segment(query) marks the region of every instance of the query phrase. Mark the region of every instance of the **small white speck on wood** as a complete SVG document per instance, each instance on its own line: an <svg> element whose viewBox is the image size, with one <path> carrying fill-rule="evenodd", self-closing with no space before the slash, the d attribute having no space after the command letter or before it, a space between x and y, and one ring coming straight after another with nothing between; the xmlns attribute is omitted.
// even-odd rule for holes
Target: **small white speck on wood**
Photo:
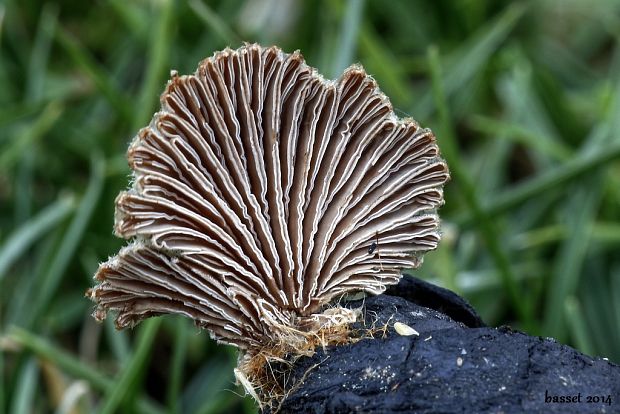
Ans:
<svg viewBox="0 0 620 414"><path fill-rule="evenodd" d="M419 336L419 333L413 328L405 324L398 322L394 323L394 328L397 333L402 336L413 336L411 335Z"/></svg>

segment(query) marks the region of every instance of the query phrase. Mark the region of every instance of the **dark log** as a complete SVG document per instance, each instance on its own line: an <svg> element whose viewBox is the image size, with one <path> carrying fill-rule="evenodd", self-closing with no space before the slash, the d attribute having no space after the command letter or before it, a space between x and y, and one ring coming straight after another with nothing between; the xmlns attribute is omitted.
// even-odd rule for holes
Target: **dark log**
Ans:
<svg viewBox="0 0 620 414"><path fill-rule="evenodd" d="M388 325L385 337L378 333L376 339L365 339L353 344L320 350L312 357L304 357L297 361L286 383L298 385L283 402L279 413L526 413L583 413L587 412L620 413L620 366L603 359L589 357L550 338L533 337L506 327L496 328L486 327L468 303L454 293L406 276L401 283L383 295L367 298L364 302L365 324ZM404 323L419 332L419 336L401 336L392 328L395 322Z"/></svg>

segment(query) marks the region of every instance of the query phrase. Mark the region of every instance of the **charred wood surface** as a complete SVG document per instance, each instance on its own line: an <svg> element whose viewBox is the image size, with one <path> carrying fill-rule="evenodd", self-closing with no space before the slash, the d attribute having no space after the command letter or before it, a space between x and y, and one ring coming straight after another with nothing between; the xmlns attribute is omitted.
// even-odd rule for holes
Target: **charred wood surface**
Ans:
<svg viewBox="0 0 620 414"><path fill-rule="evenodd" d="M356 343L319 351L312 357L298 360L287 383L299 385L286 399L281 407L280 413L493 413L594 412L609 413L620 412L620 366L599 358L592 358L549 338L533 337L506 327L496 328L486 327L472 308L462 299L453 293L406 276L402 282L383 295L367 298L364 302L365 324L389 325L384 338L380 331L374 339L364 339ZM415 329L420 336L400 336L393 328L394 322L401 322ZM361 302L354 302L351 306L359 306Z"/></svg>

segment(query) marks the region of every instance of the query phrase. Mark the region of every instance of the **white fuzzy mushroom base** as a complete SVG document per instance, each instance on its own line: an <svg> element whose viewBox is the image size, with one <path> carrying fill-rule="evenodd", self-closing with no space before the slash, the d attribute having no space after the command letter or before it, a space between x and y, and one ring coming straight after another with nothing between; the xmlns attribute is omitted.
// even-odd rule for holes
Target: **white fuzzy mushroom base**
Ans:
<svg viewBox="0 0 620 414"><path fill-rule="evenodd" d="M329 303L348 292L363 291L378 294L399 280L402 268L418 268L423 253L436 247L439 240L437 209L443 202L442 186L450 178L431 131L420 127L414 120L396 118L390 103L360 66L350 66L338 80L326 81L296 53L286 54L277 48L246 45L238 49L219 52L202 62L193 76L173 76L161 97L161 111L155 114L149 126L141 130L128 149L129 164L134 173L133 187L117 196L115 234L133 241L100 267L95 277L99 284L88 292L97 305L96 318L104 318L107 311L117 311L117 327L130 326L145 318L166 313L186 314L218 340L248 351L285 338L291 332L317 329L325 321L351 321L332 310L321 316Z"/></svg>

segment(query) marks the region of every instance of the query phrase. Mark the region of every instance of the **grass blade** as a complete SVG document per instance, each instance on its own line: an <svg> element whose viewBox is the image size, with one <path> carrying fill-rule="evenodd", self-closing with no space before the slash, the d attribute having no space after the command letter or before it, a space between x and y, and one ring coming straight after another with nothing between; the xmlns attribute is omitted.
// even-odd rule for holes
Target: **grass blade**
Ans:
<svg viewBox="0 0 620 414"><path fill-rule="evenodd" d="M611 265L610 273L610 278L611 278L609 286L610 290L610 300L613 305L611 311L611 316L613 335L610 336L617 338L615 339L620 342L620 263L616 262ZM612 357L616 359L620 358L620 348L616 347L615 353Z"/></svg>
<svg viewBox="0 0 620 414"><path fill-rule="evenodd" d="M149 45L149 59L146 67L146 71L139 99L139 105L136 109L137 114L133 119L133 123L132 130L137 130L148 123L152 116L159 95L166 76L166 69L168 65L170 50L174 37L172 32L174 9L175 2L172 0L164 0L155 3L159 9L159 14L156 26L154 30L154 36L150 37L151 42Z"/></svg>
<svg viewBox="0 0 620 414"><path fill-rule="evenodd" d="M565 161L571 158L572 150L558 141L547 138L541 138L540 134L529 130L518 124L504 121L499 121L492 118L478 115L474 115L469 122L473 130L493 137L502 137L518 143L523 144L532 149L561 161Z"/></svg>
<svg viewBox="0 0 620 414"><path fill-rule="evenodd" d="M34 217L14 231L5 241L0 251L0 281L2 280L10 266L26 252L34 242L38 240L45 234L64 220L75 208L75 200L71 197L63 197L45 208Z"/></svg>
<svg viewBox="0 0 620 414"><path fill-rule="evenodd" d="M95 152L91 159L91 174L87 189L78 207L75 215L68 229L63 238L59 248L53 260L45 274L40 286L36 300L33 302L35 305L30 316L29 323L25 326L31 326L32 323L36 322L48 305L51 299L54 295L59 285L67 267L72 260L82 238L86 227L91 218L93 212L101 195L105 170L105 160Z"/></svg>
<svg viewBox="0 0 620 414"><path fill-rule="evenodd" d="M50 3L45 3L42 10L39 20L39 26L36 37L34 46L31 52L30 61L28 68L28 80L26 88L26 97L29 102L36 102L42 98L52 40L51 33L54 33L57 23L58 9L57 5Z"/></svg>
<svg viewBox="0 0 620 414"><path fill-rule="evenodd" d="M364 63L365 69L381 82L382 88L390 97L396 106L404 107L411 99L411 95L407 89L401 86L407 84L405 71L397 58L390 52L390 48L384 45L382 39L370 25L363 24L359 36L359 43L360 55L365 56Z"/></svg>
<svg viewBox="0 0 620 414"><path fill-rule="evenodd" d="M96 389L105 390L111 386L112 380L107 378L95 368L91 367L80 361L72 355L54 345L44 338L19 327L13 326L8 330L7 339L14 342L29 351L40 357L51 361L69 375L86 380Z"/></svg>
<svg viewBox="0 0 620 414"><path fill-rule="evenodd" d="M443 154L466 202L480 228L481 235L485 241L490 253L497 268L505 289L511 302L512 306L519 316L520 320L525 324L526 329L531 331L534 329L533 322L529 309L524 305L523 296L513 274L508 258L500 246L499 240L493 225L487 214L482 209L473 182L460 162L453 128L444 94L438 50L432 46L428 52L428 57L433 87L433 91L441 125L441 139L440 143Z"/></svg>
<svg viewBox="0 0 620 414"><path fill-rule="evenodd" d="M447 99L473 77L498 48L515 26L527 9L527 3L521 2L510 4L499 17L480 29L458 50L446 60L446 67L450 68L442 77L444 92ZM430 116L435 109L434 94L432 89L421 97L411 112L420 119L425 119Z"/></svg>
<svg viewBox="0 0 620 414"><path fill-rule="evenodd" d="M146 362L154 343L154 339L161 323L161 318L153 318L142 323L138 335L136 348L134 353L108 393L107 394L99 414L112 414L116 412L124 401L131 396L130 391L133 387L145 368Z"/></svg>
<svg viewBox="0 0 620 414"><path fill-rule="evenodd" d="M119 16L127 28L140 38L143 41L148 33L148 19L145 12L139 6L139 4L132 2L128 2L121 0L109 0L108 2L110 6Z"/></svg>
<svg viewBox="0 0 620 414"><path fill-rule="evenodd" d="M564 240L570 235L570 229L564 224L557 224L538 228L515 235L511 243L516 249L535 249ZM620 243L620 224L613 222L597 222L592 225L591 230L588 230L591 240L601 244L603 248L609 247L610 249L614 248L616 244Z"/></svg>
<svg viewBox="0 0 620 414"><path fill-rule="evenodd" d="M12 105L0 108L0 128L3 128L3 132L6 131L6 127L9 125L14 124L26 118L40 113L50 103L46 101L40 101L38 102L16 103ZM7 138L4 136L0 135L0 142Z"/></svg>
<svg viewBox="0 0 620 414"><path fill-rule="evenodd" d="M187 357L188 335L188 331L187 320L179 318L175 319L175 337L173 347L173 354L171 362L170 375L170 379L168 387L167 401L170 414L177 414L181 412L181 404L179 399L183 375L183 368Z"/></svg>
<svg viewBox="0 0 620 414"><path fill-rule="evenodd" d="M119 363L125 364L129 359L131 355L131 351L128 338L126 332L115 330L114 322L110 317L104 321L104 328L107 341Z"/></svg>
<svg viewBox="0 0 620 414"><path fill-rule="evenodd" d="M23 365L18 378L11 406L11 413L29 413L34 411L34 403L37 387L37 382L39 371L36 360L33 358L29 358L24 365Z"/></svg>
<svg viewBox="0 0 620 414"><path fill-rule="evenodd" d="M64 109L58 102L50 102L45 108L37 119L23 128L13 139L8 148L4 148L0 154L0 170L5 171L12 169L16 162L21 158L28 148L32 148L55 124L63 113Z"/></svg>
<svg viewBox="0 0 620 414"><path fill-rule="evenodd" d="M598 206L600 189L595 183L600 179L600 174L595 174L575 191L568 194L573 194L567 202L565 214L567 226L572 234L564 241L556 258L550 282L553 288L549 289L545 305L545 312L544 329L545 335L553 336L562 341L566 339L566 327L564 317L566 299L575 293L581 272L581 267L586 254L594 215Z"/></svg>
<svg viewBox="0 0 620 414"><path fill-rule="evenodd" d="M7 335L7 339L16 343L25 349L33 353L39 357L47 360L53 363L67 374L77 378L84 379L95 389L106 392L111 392L116 385L114 380L108 378L96 368L89 366L72 355L49 342L48 340L21 328L15 326L10 328ZM146 413L162 414L163 410L158 405L147 399L141 398L138 401L138 408L141 412Z"/></svg>
<svg viewBox="0 0 620 414"><path fill-rule="evenodd" d="M185 388L182 400L184 412L188 412L206 414L214 414L218 412L218 408L229 403L231 398L227 398L222 395L227 387L232 385L235 382L231 371L234 366L234 362L225 358L219 358L212 359L199 370L193 377Z"/></svg>
<svg viewBox="0 0 620 414"><path fill-rule="evenodd" d="M362 13L364 6L364 0L348 0L342 24L342 28L339 45L336 49L337 52L334 61L331 77L336 79L353 61L357 44L358 35L362 18Z"/></svg>
<svg viewBox="0 0 620 414"><path fill-rule="evenodd" d="M620 141L611 142L606 148L600 148L587 154L576 156L570 161L549 171L512 188L499 195L487 203L483 203L482 208L485 214L489 216L495 216L506 212L528 200L552 189L560 187L573 180L589 172L594 168L598 167L620 158ZM454 221L461 226L470 227L473 223L474 217L470 214L458 216Z"/></svg>
<svg viewBox="0 0 620 414"><path fill-rule="evenodd" d="M5 357L4 354L4 350L0 346L0 414L5 414L6 399L6 395L5 388L6 386L5 381L5 365L4 361Z"/></svg>
<svg viewBox="0 0 620 414"><path fill-rule="evenodd" d="M14 221L15 225L21 225L32 216L33 197L34 193L33 188L34 175L35 155L34 151L27 151L22 157L18 164L14 187L20 190L15 193L14 212ZM1 272L0 273L0 280L1 278Z"/></svg>
<svg viewBox="0 0 620 414"><path fill-rule="evenodd" d="M188 3L190 7L194 12L205 24L209 28L227 45L236 45L240 43L241 39L228 24L225 20L224 20L205 3L197 0L190 0Z"/></svg>
<svg viewBox="0 0 620 414"><path fill-rule="evenodd" d="M567 320L569 329L579 350L584 353L590 355L594 355L594 348L591 342L589 333L581 305L576 297L571 296L566 299L564 306L564 312L566 320Z"/></svg>
<svg viewBox="0 0 620 414"><path fill-rule="evenodd" d="M112 77L100 66L90 54L72 35L62 28L56 30L56 38L76 65L81 68L84 73L107 99L112 109L115 110L119 117L128 123L132 118L132 109L129 105L118 87L114 82Z"/></svg>
<svg viewBox="0 0 620 414"><path fill-rule="evenodd" d="M4 31L4 24L5 10L5 6L6 5L2 4L0 6L0 42L2 39L2 34Z"/></svg>
<svg viewBox="0 0 620 414"><path fill-rule="evenodd" d="M620 332L617 325L614 326L611 309L608 304L613 297L609 291L611 286L606 283L607 276L601 271L603 268L599 262L589 259L587 263L589 273L589 277L587 281L582 281L580 288L580 300L583 305L583 310L587 323L588 329L592 333L591 340L595 347L594 354L616 360L620 360L620 350L617 345Z"/></svg>

